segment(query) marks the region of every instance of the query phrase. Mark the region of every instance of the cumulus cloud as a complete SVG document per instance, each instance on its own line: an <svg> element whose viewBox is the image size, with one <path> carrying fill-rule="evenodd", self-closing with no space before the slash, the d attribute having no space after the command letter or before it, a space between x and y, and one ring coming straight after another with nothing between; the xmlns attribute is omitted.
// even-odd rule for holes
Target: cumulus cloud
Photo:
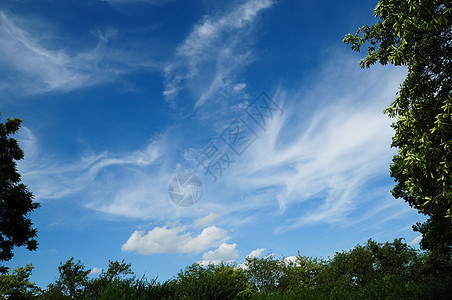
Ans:
<svg viewBox="0 0 452 300"><path fill-rule="evenodd" d="M259 248L254 250L245 257L249 258L257 258L261 256L262 254L266 249L264 248Z"/></svg>
<svg viewBox="0 0 452 300"><path fill-rule="evenodd" d="M262 254L266 249L264 248L259 248L254 250L245 257L245 261L237 265L237 268L242 268L240 269L246 270L248 269L248 265L246 259L260 258L260 257ZM273 254L269 254L270 257Z"/></svg>
<svg viewBox="0 0 452 300"><path fill-rule="evenodd" d="M251 37L246 29L253 23L260 12L272 6L273 0L248 0L217 17L206 16L203 21L196 25L176 51L174 59L170 61L164 69L165 81L165 87L163 93L167 100L173 100L178 94L180 90L185 88L188 82L198 98L196 106L200 106L219 91L238 93L242 92L246 86L244 83L231 84L234 73L253 60L249 49Z"/></svg>
<svg viewBox="0 0 452 300"><path fill-rule="evenodd" d="M89 274L91 275L93 274L97 274L102 272L104 270L100 268L95 268L97 267L93 268L92 268Z"/></svg>
<svg viewBox="0 0 452 300"><path fill-rule="evenodd" d="M218 264L222 262L229 262L233 261L239 257L239 256L238 252L236 248L237 244L232 244L222 243L216 250L212 250L205 253L204 253L202 257L203 259L200 263L200 264L205 265L214 264Z"/></svg>
<svg viewBox="0 0 452 300"><path fill-rule="evenodd" d="M147 255L159 253L198 253L200 252L216 246L220 243L229 239L226 230L213 226L203 229L201 233L197 235L191 232L187 232L187 226L178 226L171 228L165 226L163 227L156 227L147 232L143 231L135 231L129 238L126 243L122 245L121 250L128 252L135 251L141 254Z"/></svg>
<svg viewBox="0 0 452 300"><path fill-rule="evenodd" d="M296 264L298 262L298 258L295 256L288 256L290 257L285 257L283 261L287 264L289 265L294 264Z"/></svg>

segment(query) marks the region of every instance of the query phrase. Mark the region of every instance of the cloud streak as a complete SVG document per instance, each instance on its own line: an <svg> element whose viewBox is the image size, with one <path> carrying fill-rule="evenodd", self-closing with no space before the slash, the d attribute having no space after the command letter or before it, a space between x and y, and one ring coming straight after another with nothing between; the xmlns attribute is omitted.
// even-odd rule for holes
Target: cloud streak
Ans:
<svg viewBox="0 0 452 300"><path fill-rule="evenodd" d="M238 160L225 173L215 185L215 193L209 194L207 190L204 199L218 204L228 202L230 204L221 207L223 213L233 215L239 213L247 216L251 221L257 217L244 212L258 211L278 204L279 210L274 215L283 217L289 207L301 207L298 217L294 217L294 211L290 209L291 218L281 218L281 223L275 226L276 233L294 230L303 226L316 223L349 223L348 215L363 205L361 193L373 199L374 209L378 208L380 194L368 195L376 181L387 178L388 166L395 151L390 148L393 132L390 126L391 120L380 112L394 96L404 71L399 69L383 70L378 68L364 77L360 75L362 71L353 64L354 60L342 58L343 62L334 66L326 65L324 69L326 74L323 79L316 82L308 90L291 91L280 89L271 94L275 101L282 105L285 112L284 116L270 121L267 129L242 157L233 157ZM379 210L379 214L385 214L390 207ZM216 202L216 195L223 195Z"/></svg>
<svg viewBox="0 0 452 300"><path fill-rule="evenodd" d="M250 41L249 28L262 10L267 9L273 5L273 0L249 0L231 9L219 17L208 16L201 22L195 26L181 45L177 48L174 59L167 64L164 70L165 84L163 94L168 101L174 100L181 90L189 86L197 97L196 106L200 106L218 92L230 93L235 91L235 93L242 92L246 86L242 83L233 83L233 75L244 66L253 61L250 50Z"/></svg>
<svg viewBox="0 0 452 300"><path fill-rule="evenodd" d="M289 212L291 216L274 225L276 233L293 230L314 223L348 223L347 216L358 208L362 203L360 194L366 193L367 203L377 203L381 193L367 194L366 189L376 180L387 177L387 169L394 151L389 148L392 132L389 119L381 113L381 99L393 99L402 72L395 69L389 72L376 69L366 77L359 75L364 71L354 68L351 59L332 69L328 64L324 69L329 76L310 86L309 94L304 88L292 92L280 88L271 95L284 108L285 114L269 123L267 129L244 155L240 157L216 184L209 183L209 178L198 174L205 185L203 197L195 207L207 213L201 218L194 209L179 209L168 199L168 185L179 163L171 153L178 136L183 135L181 131L172 131L153 140L139 150L116 154L105 152L86 155L72 164L63 164L40 155L39 142L29 129L24 128L21 140L26 147L25 152L34 154L19 165L27 183L41 200L71 197L82 193L89 196L90 201L83 203L86 207L109 214L148 220L168 219L173 220L183 217L195 217L194 221L188 221L195 228L211 225L233 226L256 220L258 213L250 213L276 206L280 208L272 213L280 217ZM385 215L393 206L380 207L376 204L371 209L377 215ZM313 103L318 106L309 113L304 108ZM296 217L290 207L302 207ZM183 147L189 149L191 145L185 141ZM211 121L221 121L218 116Z"/></svg>
<svg viewBox="0 0 452 300"><path fill-rule="evenodd" d="M306 94L303 89L292 93L280 89L273 94L273 99L283 106L285 114L269 123L267 130L225 174L215 186L209 182L209 178L198 174L205 185L203 197L195 206L207 214L203 217L198 217L195 209L177 209L169 199L167 191L173 172L177 172L177 162L169 152L181 131L172 132L151 141L140 150L117 154L105 152L83 156L80 160L71 164L63 164L48 160L40 154L39 143L29 129L24 129L22 139L26 153L35 153L20 165L25 179L39 199L55 199L74 196L83 193L91 197L85 206L108 214L150 220L165 218L169 220L189 216L197 218L189 223L195 228L216 224L231 226L254 220L258 215L250 213L278 205L279 209L275 214L283 216L292 205L302 206L298 217L293 216L293 210L289 210L292 216L275 225L276 233L298 229L302 226L320 222L335 223L347 223L347 216L361 205L360 196L371 182L387 177L387 170L393 151L389 148L392 132L389 119L381 114L380 98L392 99L402 72L394 70L383 77L380 70L374 70L368 78L361 78L353 67L339 68L335 71L325 68L333 78L325 78L333 84L326 90L321 81L311 87L310 94ZM383 214L394 206L380 207L376 205L372 211ZM303 107L317 102L318 107L307 114ZM367 203L373 203L371 194ZM373 196L381 198L381 192ZM321 103L316 99L325 99ZM344 79L343 73L349 74ZM330 94L333 88L336 93Z"/></svg>
<svg viewBox="0 0 452 300"><path fill-rule="evenodd" d="M113 81L133 69L147 67L153 63L145 62L143 57L132 58L119 50L108 48L108 41L116 36L117 32L112 29L105 32L97 33L97 45L87 51L72 53L64 48L62 40L58 42L59 47L51 46L42 36L58 36L53 32L49 32L48 26L42 29L43 33L36 35L32 33L32 29L36 30L39 23L35 20L20 22L20 18L0 11L0 61L7 69L10 75L8 79L4 77L0 83L0 88L6 89L28 95L54 91L67 92L77 89ZM137 63L141 60L141 66Z"/></svg>
<svg viewBox="0 0 452 300"><path fill-rule="evenodd" d="M18 166L26 184L32 189L38 201L46 201L71 197L82 193L94 200L84 204L91 208L115 214L131 216L139 218L148 218L149 209L143 210L143 204L154 199L152 189L147 188L144 192L139 186L149 186L149 181L152 181L151 176L155 176L154 181L161 180L169 180L160 167L165 160L162 154L165 150L165 142L162 136L149 142L143 149L124 153L116 154L105 151L99 154L88 154L71 163L62 163L44 155L38 139L28 127L22 127L17 139L27 155L23 161L19 161ZM122 192L125 186L133 186L136 190L125 193ZM142 197L134 198L137 192L147 193L147 198ZM147 182L140 176L145 169L148 173ZM128 199L135 199L123 207L119 204L123 201L127 202ZM122 196L127 194L127 200ZM110 190L112 194L105 192Z"/></svg>
<svg viewBox="0 0 452 300"><path fill-rule="evenodd" d="M423 236L422 234L416 237L410 242L409 241L408 245L412 246L417 244L422 240Z"/></svg>

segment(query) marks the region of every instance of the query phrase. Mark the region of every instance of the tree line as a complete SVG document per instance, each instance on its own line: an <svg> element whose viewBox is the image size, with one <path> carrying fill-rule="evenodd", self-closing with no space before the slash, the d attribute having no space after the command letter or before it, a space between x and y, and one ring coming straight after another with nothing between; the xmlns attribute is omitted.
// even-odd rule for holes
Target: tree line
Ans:
<svg viewBox="0 0 452 300"><path fill-rule="evenodd" d="M264 257L247 257L244 263L239 265L225 263L205 265L197 263L187 267L169 280L160 282L156 278L149 280L145 276L136 277L132 271L131 265L123 261L109 261L108 269L104 270L95 278L90 278L90 273L80 261L70 259L58 267L58 279L44 288L40 288L30 281L33 267L29 265L16 269L10 274L0 275L0 299L233 299L449 299L452 285L452 266L449 260L446 265L439 265L430 252L420 251L408 245L401 239L396 239L392 242L378 243L369 239L365 245L358 245L351 250L339 252L327 259L321 259L304 256L299 252L295 260L289 260L270 254Z"/></svg>

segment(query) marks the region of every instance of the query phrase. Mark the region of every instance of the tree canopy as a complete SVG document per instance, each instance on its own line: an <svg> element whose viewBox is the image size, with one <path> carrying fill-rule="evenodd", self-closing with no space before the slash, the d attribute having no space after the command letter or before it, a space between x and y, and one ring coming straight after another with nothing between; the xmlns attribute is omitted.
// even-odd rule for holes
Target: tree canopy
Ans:
<svg viewBox="0 0 452 300"><path fill-rule="evenodd" d="M405 243L400 239L396 239L392 242L378 243L370 239L364 244L345 251L341 251L326 259L309 258L300 254L291 259L277 258L271 254L264 257L248 257L242 265L224 263L207 265L196 263L187 267L172 278L161 283L155 279L148 281L145 277L135 278L130 265L122 261L109 261L108 269L104 270L94 278L80 261L76 261L72 258L58 267L59 277L44 289L39 288L29 280L32 269L31 265L17 269L10 275L0 275L0 299L108 299L270 299L449 299L452 282L452 273L439 270L432 273L428 264L429 254L415 249Z"/></svg>
<svg viewBox="0 0 452 300"><path fill-rule="evenodd" d="M33 202L33 195L21 181L21 176L17 170L16 161L23 159L24 154L16 139L10 137L20 129L21 119L13 118L15 119L8 119L6 123L0 123L0 261L7 261L12 259L14 247L26 246L27 250L37 250L38 243L36 239L37 231L32 225L29 215L32 211L39 207L38 203ZM0 264L0 272L4 273L8 269Z"/></svg>
<svg viewBox="0 0 452 300"><path fill-rule="evenodd" d="M397 120L392 125L395 131L392 146L398 148L398 154L394 156L390 169L390 173L396 183L392 192L395 197L404 199L411 206L429 217L428 221L422 224L418 224L413 228L423 234L422 248L451 254L452 248L452 159L452 6L450 1L438 0L380 0L373 12L378 21L374 26L362 26L355 34L347 34L344 40L354 50L359 52L363 46L367 46L367 55L360 63L361 67L367 68L377 63L384 65L407 66L408 73L395 100L384 112Z"/></svg>
<svg viewBox="0 0 452 300"><path fill-rule="evenodd" d="M0 275L0 299L4 299L7 297L11 299L32 299L35 294L39 292L39 289L34 283L30 282L30 277L32 273L33 267L31 264L28 264L24 267L20 267L13 270L12 274L6 274Z"/></svg>

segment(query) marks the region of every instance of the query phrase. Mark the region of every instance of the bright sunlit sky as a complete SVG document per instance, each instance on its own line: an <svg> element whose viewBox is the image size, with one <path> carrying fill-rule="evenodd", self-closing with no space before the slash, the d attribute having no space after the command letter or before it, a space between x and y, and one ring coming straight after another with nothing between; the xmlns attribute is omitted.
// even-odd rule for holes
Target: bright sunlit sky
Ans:
<svg viewBox="0 0 452 300"><path fill-rule="evenodd" d="M17 164L23 180L42 206L30 216L38 230L39 250L32 252L19 248L7 266L12 268L30 263L36 266L32 278L41 288L57 279L57 265L73 257L95 272L108 267L108 260L125 259L137 275L167 280L192 263L225 261L242 263L247 255L294 256L299 250L302 255L324 258L372 239L383 243L400 237L417 247L419 238L410 225L425 219L403 201L394 199L390 193L394 184L389 175L389 165L396 150L390 148L393 121L381 113L393 100L406 72L405 68L379 67L363 70L357 64L364 54L353 53L342 41L346 33L354 33L359 26L376 22L372 13L377 1L238 0L234 1L190 0L2 0L0 5L0 107L2 122L11 116L23 119L22 128L17 136L26 158ZM171 201L168 191L172 176L181 173L195 174L203 184L203 192L198 202L189 207L181 207ZM239 122L245 135L234 141L241 141L239 155L222 140ZM221 153L223 170L215 169L213 160L209 173L196 161L213 154L214 145ZM253 121L248 112L264 107L263 102L272 105L263 127Z"/></svg>

